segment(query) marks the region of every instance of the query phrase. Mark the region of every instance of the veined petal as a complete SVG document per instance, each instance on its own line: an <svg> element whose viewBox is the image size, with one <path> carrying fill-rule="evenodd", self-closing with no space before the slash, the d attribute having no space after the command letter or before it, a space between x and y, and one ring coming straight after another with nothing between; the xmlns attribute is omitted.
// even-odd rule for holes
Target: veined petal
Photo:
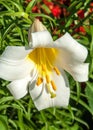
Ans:
<svg viewBox="0 0 93 130"><path fill-rule="evenodd" d="M43 31L39 32L31 33L31 37L29 41L29 46L36 48L36 47L40 47L49 46L49 48L51 43L52 45L53 41L53 40L49 32L47 31Z"/></svg>
<svg viewBox="0 0 93 130"><path fill-rule="evenodd" d="M89 64L87 63L82 63L84 62L86 58L88 53L86 48L80 44L75 40L67 33L65 35L54 42L54 46L57 48L59 48L59 53L56 63L58 64L59 62L59 66L60 66L72 75L75 80L80 82L87 81L88 79L88 70Z"/></svg>
<svg viewBox="0 0 93 130"><path fill-rule="evenodd" d="M10 83L7 87L11 93L14 97L15 99L19 99L25 96L28 92L28 84L31 79L31 76L28 76L24 78L25 79L16 80Z"/></svg>
<svg viewBox="0 0 93 130"><path fill-rule="evenodd" d="M64 67L65 69L66 70L71 74L76 81L83 82L88 80L88 75L89 67L89 63L83 63L81 64L71 65Z"/></svg>
<svg viewBox="0 0 93 130"><path fill-rule="evenodd" d="M0 77L6 80L7 80L11 81L19 79L26 77L29 73L30 74L32 69L33 69L34 66L33 63L25 58L29 51L28 50L26 51L24 47L15 47L11 46L13 47L7 47L3 54L1 55L0 60Z"/></svg>
<svg viewBox="0 0 93 130"><path fill-rule="evenodd" d="M6 62L0 61L0 78L2 78L6 80L11 81L23 78L29 74L30 74L33 69L34 65L30 63L32 62L29 61L24 61L19 64L15 63L15 65L10 64L10 62Z"/></svg>
<svg viewBox="0 0 93 130"><path fill-rule="evenodd" d="M72 76L76 81L83 82L88 80L88 76L89 64L87 63L80 62L78 59L78 62L76 57L76 59L71 56L71 58L69 54L68 56L68 52L66 55L66 52L60 50L59 52L60 52L56 62L56 64L65 70L72 75Z"/></svg>
<svg viewBox="0 0 93 130"><path fill-rule="evenodd" d="M71 37L69 33L66 33L66 34L62 36L62 37L55 41L53 45L54 45L54 47L61 49L62 49L62 50L65 56L66 54L67 58L67 59L71 60L69 59L75 59L77 61L81 62L85 61L86 58L88 53L87 49L76 41L76 40Z"/></svg>
<svg viewBox="0 0 93 130"><path fill-rule="evenodd" d="M54 106L60 106L67 107L69 103L70 94L70 90L68 80L64 72L61 71L62 75L57 76L55 73L52 73L52 78L54 81L57 87L56 95L57 95L55 99L54 97Z"/></svg>
<svg viewBox="0 0 93 130"><path fill-rule="evenodd" d="M10 60L12 62L19 61L24 59L28 53L32 51L31 49L26 49L26 47L20 46L7 46L5 50L1 56L0 55L0 60L7 60L5 61L9 60L8 61Z"/></svg>
<svg viewBox="0 0 93 130"><path fill-rule="evenodd" d="M54 80L55 83L57 87L56 93L56 97L55 98L51 98L49 93L47 92L46 87L46 82L43 82L39 87L35 85L35 81L34 84L34 85L32 89L29 89L30 94L32 98L37 109L40 110L51 107L55 106L59 106L66 107L68 105L69 101L70 93L70 88L69 90L67 79L65 80L66 77L64 77L64 74L63 74L59 76L57 75L53 72L51 76L52 80Z"/></svg>

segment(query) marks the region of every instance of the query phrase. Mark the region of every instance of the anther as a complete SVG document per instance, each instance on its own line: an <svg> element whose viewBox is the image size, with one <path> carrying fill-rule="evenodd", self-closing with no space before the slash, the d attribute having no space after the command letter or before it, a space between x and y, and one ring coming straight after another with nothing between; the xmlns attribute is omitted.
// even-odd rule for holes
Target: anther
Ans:
<svg viewBox="0 0 93 130"><path fill-rule="evenodd" d="M53 90L57 90L57 88L54 82L55 81L51 81L51 83Z"/></svg>
<svg viewBox="0 0 93 130"><path fill-rule="evenodd" d="M57 67L52 68L54 69L57 75L60 75L60 72Z"/></svg>
<svg viewBox="0 0 93 130"><path fill-rule="evenodd" d="M40 77L38 77L36 84L38 87L43 81L44 80Z"/></svg>
<svg viewBox="0 0 93 130"><path fill-rule="evenodd" d="M46 82L49 83L50 82L50 78L49 75L46 75Z"/></svg>

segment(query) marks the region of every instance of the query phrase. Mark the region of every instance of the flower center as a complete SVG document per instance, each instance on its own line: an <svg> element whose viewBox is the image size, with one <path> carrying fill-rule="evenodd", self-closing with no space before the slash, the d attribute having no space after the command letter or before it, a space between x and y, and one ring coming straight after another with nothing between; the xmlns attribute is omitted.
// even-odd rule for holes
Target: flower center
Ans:
<svg viewBox="0 0 93 130"><path fill-rule="evenodd" d="M46 83L46 87L48 92L50 93L51 97L52 98L56 96L55 92L57 88L53 80L51 80L51 72L54 70L58 76L59 74L60 76L60 73L57 67L54 66L58 53L58 50L54 48L35 48L32 52L27 55L27 58L31 60L33 63L34 61L34 63L37 68L39 74L37 79L36 84L37 86L41 86L40 85L45 79Z"/></svg>

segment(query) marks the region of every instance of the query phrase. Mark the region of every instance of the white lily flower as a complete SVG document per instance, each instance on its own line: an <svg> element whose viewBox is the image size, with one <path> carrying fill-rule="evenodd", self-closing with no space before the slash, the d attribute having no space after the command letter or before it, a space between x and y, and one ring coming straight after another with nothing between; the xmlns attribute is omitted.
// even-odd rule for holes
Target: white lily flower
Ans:
<svg viewBox="0 0 93 130"><path fill-rule="evenodd" d="M88 53L86 48L78 43L78 42L71 37L69 33L64 34L62 37L55 41L54 42L50 34L45 27L39 20L35 20L29 31L28 40L29 38L29 48L24 47L12 46L8 46L3 53L0 58L0 77L6 80L8 80L12 82L7 86L10 91L16 99L19 99L26 95L28 90L34 102L34 103L38 110L41 110L50 107L57 106L61 106L65 107L69 104L70 90L68 80L66 75L64 71L65 70L70 73L75 80L81 82L87 81L88 79L88 68L89 64L84 62L86 58Z"/></svg>

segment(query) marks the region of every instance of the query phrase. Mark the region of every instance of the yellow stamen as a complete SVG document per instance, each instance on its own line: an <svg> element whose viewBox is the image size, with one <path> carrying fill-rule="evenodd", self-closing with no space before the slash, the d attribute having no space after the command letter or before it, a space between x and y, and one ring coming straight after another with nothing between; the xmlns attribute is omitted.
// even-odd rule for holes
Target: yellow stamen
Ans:
<svg viewBox="0 0 93 130"><path fill-rule="evenodd" d="M46 69L47 70L45 65L43 63L42 65L42 71L45 71L46 73Z"/></svg>
<svg viewBox="0 0 93 130"><path fill-rule="evenodd" d="M50 84L46 84L47 91L50 95L52 99L53 98L56 97L56 93L52 92L50 88Z"/></svg>
<svg viewBox="0 0 93 130"><path fill-rule="evenodd" d="M44 80L40 77L38 77L36 84L38 87L43 81Z"/></svg>
<svg viewBox="0 0 93 130"><path fill-rule="evenodd" d="M60 72L57 67L52 68L54 69L57 75L60 75Z"/></svg>
<svg viewBox="0 0 93 130"><path fill-rule="evenodd" d="M46 82L49 83L50 82L50 78L49 75L46 75Z"/></svg>
<svg viewBox="0 0 93 130"><path fill-rule="evenodd" d="M57 88L54 82L55 81L51 81L51 83L53 90L57 90Z"/></svg>

